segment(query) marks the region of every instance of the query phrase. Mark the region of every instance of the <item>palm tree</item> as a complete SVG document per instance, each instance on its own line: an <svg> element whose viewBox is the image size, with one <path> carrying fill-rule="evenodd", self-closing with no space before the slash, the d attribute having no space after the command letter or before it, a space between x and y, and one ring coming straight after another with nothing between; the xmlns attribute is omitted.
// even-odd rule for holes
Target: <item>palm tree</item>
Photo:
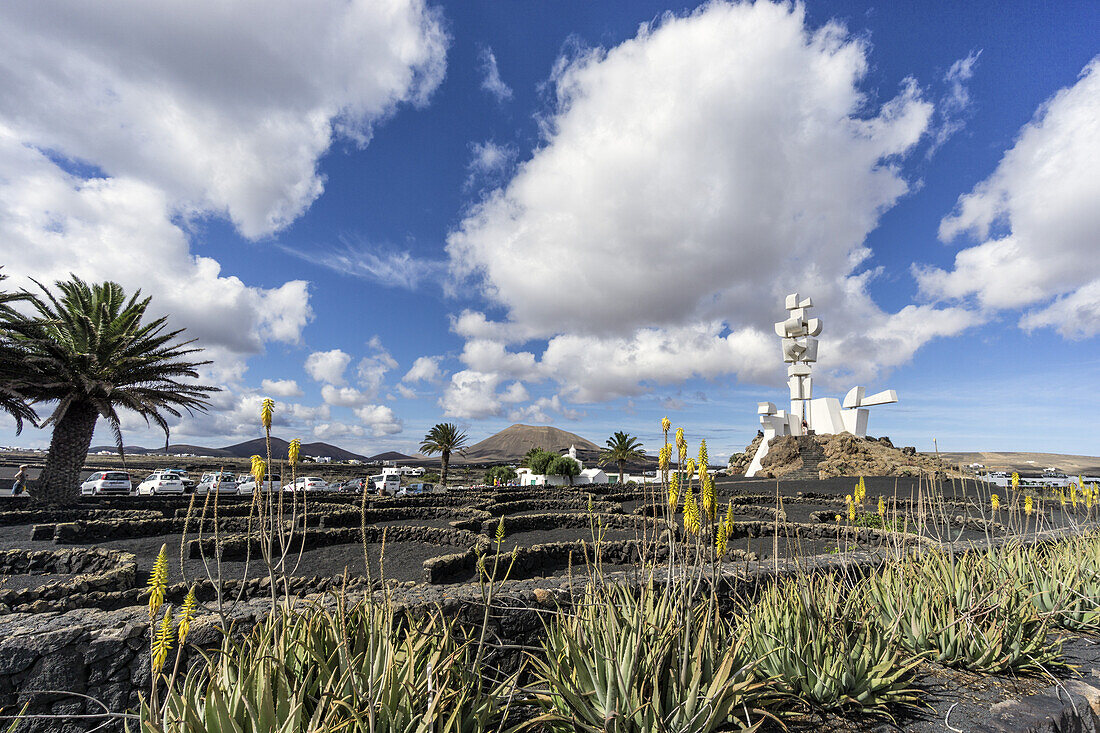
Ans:
<svg viewBox="0 0 1100 733"><path fill-rule="evenodd" d="M419 450L426 455L432 455L439 453L441 457L441 472L440 483L444 489L447 485L447 475L451 454L457 451L462 451L466 446L467 435L464 431L460 431L456 425L449 423L441 423L432 427L425 436Z"/></svg>
<svg viewBox="0 0 1100 733"><path fill-rule="evenodd" d="M29 405L25 396L17 386L25 371L24 356L6 327L12 319L17 318L17 313L9 304L29 299L26 293L10 293L0 290L0 410L9 414L15 421L17 434L21 433L24 421L36 424L37 414ZM0 272L0 283L8 277Z"/></svg>
<svg viewBox="0 0 1100 733"><path fill-rule="evenodd" d="M210 362L189 360L200 349L187 347L195 341L178 341L183 329L166 331L166 317L142 323L150 298L140 299L140 290L127 300L122 287L112 282L89 285L73 275L69 281L55 283L59 297L40 284L44 296L31 296L29 302L37 314L9 318L9 327L15 342L25 355L26 375L17 386L33 402L56 402L56 408L43 424L54 425L44 470L34 495L46 503L64 503L77 499L79 476L99 416L108 420L120 453L124 453L118 408L132 410L169 433L165 413L179 418L182 412L206 411L209 394L219 388L192 383L198 377L197 368Z"/></svg>
<svg viewBox="0 0 1100 733"><path fill-rule="evenodd" d="M642 459L646 456L641 444L637 438L617 430L606 442L606 448L600 453L599 462L601 466L613 462L617 464L619 471L618 484L624 483L625 465L628 461Z"/></svg>

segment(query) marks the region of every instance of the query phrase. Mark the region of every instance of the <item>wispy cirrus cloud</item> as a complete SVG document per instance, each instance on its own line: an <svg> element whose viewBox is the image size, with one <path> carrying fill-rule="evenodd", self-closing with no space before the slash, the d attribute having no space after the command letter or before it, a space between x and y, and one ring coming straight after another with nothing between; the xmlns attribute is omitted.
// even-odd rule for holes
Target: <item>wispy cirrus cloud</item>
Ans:
<svg viewBox="0 0 1100 733"><path fill-rule="evenodd" d="M374 248L368 245L355 243L345 239L338 244L303 250L280 244L284 251L313 264L325 267L340 273L373 281L383 285L415 290L423 283L437 280L446 272L447 266L446 262L417 257L408 251L391 248Z"/></svg>
<svg viewBox="0 0 1100 733"><path fill-rule="evenodd" d="M509 100L513 95L513 91L501 78L496 58L491 48L483 47L479 54L479 61L483 77L481 88L497 99L499 103Z"/></svg>

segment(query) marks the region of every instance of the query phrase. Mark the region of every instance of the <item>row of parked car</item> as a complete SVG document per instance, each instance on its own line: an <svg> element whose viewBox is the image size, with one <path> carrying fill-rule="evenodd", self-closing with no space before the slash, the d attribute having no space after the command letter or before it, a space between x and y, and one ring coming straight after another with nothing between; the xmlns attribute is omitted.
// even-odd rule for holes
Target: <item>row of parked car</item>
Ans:
<svg viewBox="0 0 1100 733"><path fill-rule="evenodd" d="M257 489L257 479L249 474L235 474L227 472L205 472L196 482L187 471L177 469L156 470L134 488L130 475L123 471L98 471L91 474L81 485L81 494L88 496L123 495L176 495L193 494L204 495L208 493L238 495L252 495ZM328 482L319 477L301 477L284 486L279 475L268 475L259 488L260 492L287 491L360 493L364 491L394 495L429 493L434 489L431 484L421 483L400 487L400 477L393 474L353 479L341 482Z"/></svg>

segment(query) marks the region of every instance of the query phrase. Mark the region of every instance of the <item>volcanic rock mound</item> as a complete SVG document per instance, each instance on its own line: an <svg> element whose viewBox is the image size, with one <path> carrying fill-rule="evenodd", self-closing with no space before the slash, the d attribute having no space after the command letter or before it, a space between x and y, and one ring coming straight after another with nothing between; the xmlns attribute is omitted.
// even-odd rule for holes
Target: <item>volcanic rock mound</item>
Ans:
<svg viewBox="0 0 1100 733"><path fill-rule="evenodd" d="M934 471L944 472L948 467L933 456L920 454L910 447L897 449L888 438L860 438L848 433L836 435L792 436L780 436L771 441L768 454L762 461L762 470L756 474L761 478L793 478L851 476L913 476ZM748 466L762 438L758 436L746 450L744 464Z"/></svg>

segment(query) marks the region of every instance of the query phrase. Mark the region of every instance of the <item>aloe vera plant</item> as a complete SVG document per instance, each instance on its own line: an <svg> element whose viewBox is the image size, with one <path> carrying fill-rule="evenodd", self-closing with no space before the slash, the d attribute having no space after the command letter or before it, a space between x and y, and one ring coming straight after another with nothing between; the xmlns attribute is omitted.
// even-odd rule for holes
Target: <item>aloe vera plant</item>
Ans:
<svg viewBox="0 0 1100 733"><path fill-rule="evenodd" d="M719 616L713 598L691 604L650 586L637 593L620 587L590 590L575 613L555 622L547 631L542 654L533 659L534 673L548 688L537 698L546 712L535 721L556 730L620 733L703 733L716 730L756 730L762 716L753 724L748 718L766 691L763 685L754 681L744 635Z"/></svg>
<svg viewBox="0 0 1100 733"><path fill-rule="evenodd" d="M1002 550L1001 555L1006 574L1022 583L1037 611L1061 627L1072 630L1100 630L1100 535L1092 534L1061 541L1052 545Z"/></svg>
<svg viewBox="0 0 1100 733"><path fill-rule="evenodd" d="M240 643L225 641L219 654L192 669L178 687L168 691L162 711L142 709L141 733L268 733L326 733L330 731L385 733L475 733L498 730L516 675L491 683L473 663L476 652L474 644L456 639L452 623L430 615L413 627L401 629L388 605L362 604L333 611L319 608L273 614L271 619Z"/></svg>
<svg viewBox="0 0 1100 733"><path fill-rule="evenodd" d="M888 632L868 617L866 595L862 580L853 584L832 574L818 577L780 580L768 587L754 603L744 609L745 623L749 631L753 653L761 659L756 674L763 680L771 680L779 689L819 708L890 715L891 706L916 706L918 699L911 682L919 657L898 650Z"/></svg>
<svg viewBox="0 0 1100 733"><path fill-rule="evenodd" d="M1052 624L1050 618L1039 615L1023 585L1003 572L996 554L992 552L972 552L957 558L939 551L926 553L919 562L890 563L870 579L869 591L881 623L895 631L900 644L914 653L926 654L935 661L945 665L990 673L1013 671L1035 671L1059 664L1060 640L1047 641Z"/></svg>

